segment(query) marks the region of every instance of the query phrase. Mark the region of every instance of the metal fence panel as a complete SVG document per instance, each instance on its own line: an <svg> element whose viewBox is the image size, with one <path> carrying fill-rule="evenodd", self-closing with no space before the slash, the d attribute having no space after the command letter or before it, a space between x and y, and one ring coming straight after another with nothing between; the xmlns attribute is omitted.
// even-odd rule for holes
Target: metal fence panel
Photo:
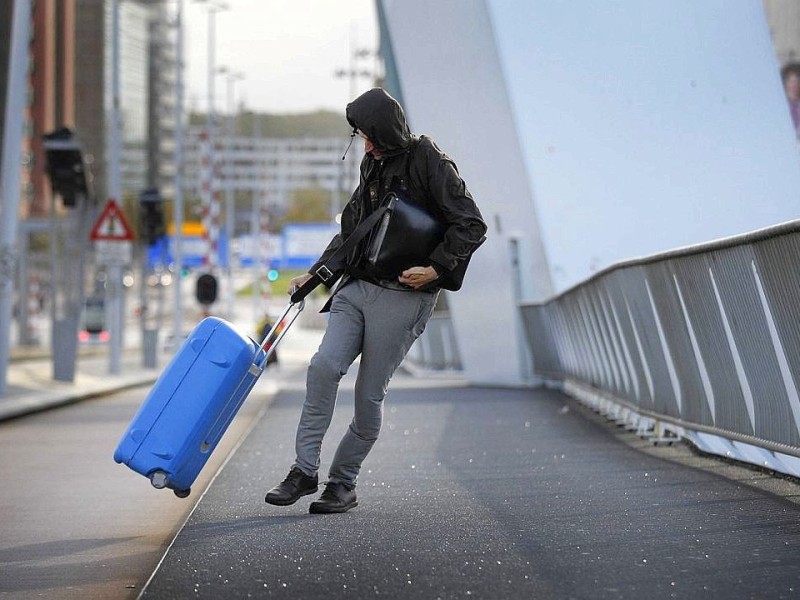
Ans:
<svg viewBox="0 0 800 600"><path fill-rule="evenodd" d="M734 431L744 431L747 424L743 393L738 381L729 345L719 342L725 339L724 327L709 272L710 262L706 255L688 257L684 260L678 260L673 262L673 276L676 281L686 313L687 324L694 338L696 346L692 349L704 384L702 392L708 409L707 418L699 421L704 424Z"/></svg>
<svg viewBox="0 0 800 600"><path fill-rule="evenodd" d="M751 265L771 342L770 347L778 367L789 410L787 420L794 424L792 435L793 445L799 445L798 436L800 429L800 400L798 400L798 383L800 379L800 308L800 235L786 235L767 240L753 248L757 260Z"/></svg>
<svg viewBox="0 0 800 600"><path fill-rule="evenodd" d="M630 308L629 318L636 329L641 343L643 360L647 363L653 384L652 403L648 408L657 412L677 417L680 413L671 375L671 359L664 342L660 317L656 311L647 279L647 271L643 266L623 273L625 296Z"/></svg>
<svg viewBox="0 0 800 600"><path fill-rule="evenodd" d="M521 306L536 373L576 383L569 389L594 390L650 418L657 418L698 433L692 439L705 440L710 433L732 441L711 444L753 456L764 456L754 449L758 445L774 453L768 464L797 465L800 454L800 251L800 220L757 232L615 265L546 302Z"/></svg>

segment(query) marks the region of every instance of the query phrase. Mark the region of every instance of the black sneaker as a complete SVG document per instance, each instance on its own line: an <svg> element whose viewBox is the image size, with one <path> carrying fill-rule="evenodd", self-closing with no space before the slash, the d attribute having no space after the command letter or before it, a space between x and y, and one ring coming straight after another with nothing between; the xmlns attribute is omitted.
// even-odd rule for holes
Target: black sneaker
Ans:
<svg viewBox="0 0 800 600"><path fill-rule="evenodd" d="M311 503L309 512L317 514L342 513L358 505L354 488L349 487L342 483L338 482L327 482L324 490L319 500Z"/></svg>
<svg viewBox="0 0 800 600"><path fill-rule="evenodd" d="M297 467L293 467L290 471L286 478L282 483L268 491L265 498L266 502L274 505L283 506L294 504L297 500L303 496L316 493L318 490L318 475L309 476L304 473Z"/></svg>

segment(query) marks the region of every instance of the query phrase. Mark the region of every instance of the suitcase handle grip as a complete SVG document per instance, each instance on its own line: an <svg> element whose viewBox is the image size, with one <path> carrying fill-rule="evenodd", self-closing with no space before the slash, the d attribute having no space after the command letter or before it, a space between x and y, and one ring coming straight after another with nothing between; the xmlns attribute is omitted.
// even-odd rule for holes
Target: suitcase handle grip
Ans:
<svg viewBox="0 0 800 600"><path fill-rule="evenodd" d="M266 352L261 362L257 364L258 368L263 370L270 356L274 353L276 348L287 332L304 308L305 300L297 302L290 302L279 319L277 319L275 323L262 341L256 354L257 358L262 352ZM294 307L297 310L293 313L288 322L286 322L287 317Z"/></svg>

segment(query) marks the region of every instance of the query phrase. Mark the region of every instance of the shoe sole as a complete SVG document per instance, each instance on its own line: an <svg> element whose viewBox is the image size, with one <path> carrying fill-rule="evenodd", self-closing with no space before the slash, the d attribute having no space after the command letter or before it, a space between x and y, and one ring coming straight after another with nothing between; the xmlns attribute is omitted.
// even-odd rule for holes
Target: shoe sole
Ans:
<svg viewBox="0 0 800 600"><path fill-rule="evenodd" d="M287 500L275 499L270 499L268 495L265 498L265 502L272 505L279 506L287 506L291 505L295 503L304 496L314 494L318 492L318 487L305 491L295 498Z"/></svg>
<svg viewBox="0 0 800 600"><path fill-rule="evenodd" d="M321 506L316 503L312 503L309 508L309 512L312 514L329 514L342 513L346 512L355 507L359 505L357 501L345 506L339 507L335 507Z"/></svg>

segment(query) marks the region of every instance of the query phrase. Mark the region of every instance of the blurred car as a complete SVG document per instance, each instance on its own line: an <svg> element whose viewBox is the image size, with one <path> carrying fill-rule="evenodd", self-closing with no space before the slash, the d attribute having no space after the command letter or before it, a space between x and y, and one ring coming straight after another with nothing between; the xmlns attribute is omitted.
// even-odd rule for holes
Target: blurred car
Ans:
<svg viewBox="0 0 800 600"><path fill-rule="evenodd" d="M105 343L109 341L110 335L106 328L105 302L103 297L92 296L86 299L81 316L78 338L81 343Z"/></svg>

